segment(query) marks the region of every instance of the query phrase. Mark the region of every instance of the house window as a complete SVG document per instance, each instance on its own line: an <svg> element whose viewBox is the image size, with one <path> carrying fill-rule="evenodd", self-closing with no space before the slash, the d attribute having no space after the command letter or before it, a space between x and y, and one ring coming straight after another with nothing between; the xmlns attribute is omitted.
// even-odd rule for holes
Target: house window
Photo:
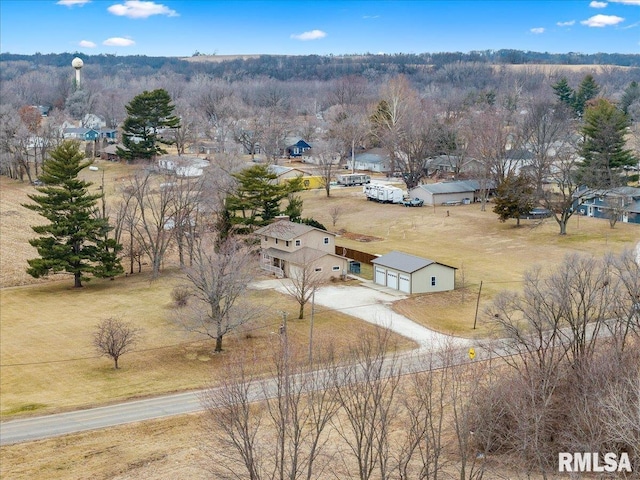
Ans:
<svg viewBox="0 0 640 480"><path fill-rule="evenodd" d="M340 266L333 266L332 269L334 271L340 271L341 267L340 269Z"/></svg>
<svg viewBox="0 0 640 480"><path fill-rule="evenodd" d="M270 237L265 236L264 239L265 242L268 242L269 238Z"/></svg>
<svg viewBox="0 0 640 480"><path fill-rule="evenodd" d="M314 269L315 272L320 272L322 271L322 267L315 267L315 271Z"/></svg>
<svg viewBox="0 0 640 480"><path fill-rule="evenodd" d="M301 246L301 241L300 239L296 239L295 242L295 246Z"/></svg>
<svg viewBox="0 0 640 480"><path fill-rule="evenodd" d="M275 244L278 244L278 240L277 237L275 240Z"/></svg>
<svg viewBox="0 0 640 480"><path fill-rule="evenodd" d="M289 247L290 245L290 241L286 241L285 243L286 247Z"/></svg>
<svg viewBox="0 0 640 480"><path fill-rule="evenodd" d="M437 277L433 276L431 278L431 286L436 286L436 278Z"/></svg>
<svg viewBox="0 0 640 480"><path fill-rule="evenodd" d="M329 237L324 237L323 241L325 245L328 245L329 243Z"/></svg>

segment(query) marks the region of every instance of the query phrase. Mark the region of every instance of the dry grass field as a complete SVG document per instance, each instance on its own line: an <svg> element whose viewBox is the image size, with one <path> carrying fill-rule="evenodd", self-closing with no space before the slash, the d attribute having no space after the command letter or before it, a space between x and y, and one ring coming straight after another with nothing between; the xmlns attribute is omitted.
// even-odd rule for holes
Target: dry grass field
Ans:
<svg viewBox="0 0 640 480"><path fill-rule="evenodd" d="M484 333L472 330L479 288L482 280L480 312L496 293L504 289L518 289L524 272L535 264L552 270L567 254L576 252L598 255L634 247L640 239L640 226L618 223L612 230L606 220L574 216L569 222L567 236L560 236L558 226L553 218L540 221L523 220L519 228L515 228L515 221L499 223L490 203L483 213L478 205L445 206L409 208L366 201L360 187L333 188L329 200L321 190L305 192L305 216L312 216L329 228L338 231L355 232L380 239L373 241L352 240L352 235L338 237L337 244L374 254L382 254L397 250L434 260L457 268L456 279L459 288L453 292L438 294L417 295L394 304L394 308L416 321L442 332L471 337ZM338 204L342 211L334 228L329 211Z"/></svg>
<svg viewBox="0 0 640 480"><path fill-rule="evenodd" d="M72 290L70 278L37 282L25 273L26 259L36 255L26 241L34 235L28 227L39 221L36 215L22 207L32 187L0 177L0 378L0 413L4 416L45 413L158 393L203 387L216 379L216 366L248 353L269 351L279 324L280 310L290 311L289 318L295 318L296 305L290 297L273 292L253 292L254 300L264 305L265 318L251 329L226 338L224 354L211 355L212 343L185 334L170 321L172 309L170 291L181 278L179 270L169 268L160 280L152 282L146 273L110 281L92 280L81 290ZM330 199L320 190L303 192L305 217L312 217L343 235L337 239L337 244L376 254L397 250L426 257L457 268L458 290L442 294L420 295L395 303L394 308L416 321L443 332L472 337L484 333L483 327L472 330L479 285L483 281L480 312L501 289L519 289L523 272L535 264L552 269L565 255L576 251L597 255L633 247L640 239L639 226L619 223L611 230L606 220L572 217L566 236L560 236L554 219L538 222L524 221L520 228L498 222L490 207L483 213L478 205L411 208L367 202L359 188L333 188ZM0 477L15 479L145 478L208 478L198 466L199 454L197 450L199 415L195 415L1 448ZM114 372L110 359L97 357L90 345L91 330L98 320L114 314L144 329L143 341L135 351L121 358L122 369ZM331 341L344 348L365 330L374 328L336 311L318 311L315 337L319 346ZM133 167L101 162L109 196L119 181L132 173ZM309 323L292 321L290 327L292 342L305 346ZM337 205L342 211L333 227L330 210ZM85 172L92 181L100 183L98 172ZM399 339L399 348L411 348L411 341Z"/></svg>

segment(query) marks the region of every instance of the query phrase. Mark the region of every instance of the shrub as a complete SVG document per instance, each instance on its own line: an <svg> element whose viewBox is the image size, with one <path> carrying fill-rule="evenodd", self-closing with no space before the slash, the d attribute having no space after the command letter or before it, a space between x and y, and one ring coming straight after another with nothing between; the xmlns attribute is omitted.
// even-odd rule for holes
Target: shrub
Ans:
<svg viewBox="0 0 640 480"><path fill-rule="evenodd" d="M177 307L183 307L187 305L188 299L191 294L189 288L183 285L180 285L173 288L171 295L172 299Z"/></svg>

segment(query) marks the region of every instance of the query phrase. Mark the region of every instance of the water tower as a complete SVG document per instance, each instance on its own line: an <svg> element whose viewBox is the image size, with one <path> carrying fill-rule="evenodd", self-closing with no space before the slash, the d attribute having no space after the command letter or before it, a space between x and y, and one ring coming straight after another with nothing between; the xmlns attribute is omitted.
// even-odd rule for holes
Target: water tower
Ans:
<svg viewBox="0 0 640 480"><path fill-rule="evenodd" d="M81 79L80 69L81 70L83 66L83 61L80 57L75 57L72 61L72 66L75 70L75 76L76 87L77 89L80 85Z"/></svg>

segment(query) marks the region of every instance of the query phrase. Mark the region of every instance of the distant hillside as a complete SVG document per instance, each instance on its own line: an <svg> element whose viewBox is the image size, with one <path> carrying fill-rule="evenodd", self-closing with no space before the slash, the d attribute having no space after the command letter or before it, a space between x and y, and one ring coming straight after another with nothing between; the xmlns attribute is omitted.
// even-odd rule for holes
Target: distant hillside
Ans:
<svg viewBox="0 0 640 480"><path fill-rule="evenodd" d="M21 55L6 53L0 54L0 63L18 65L24 68L41 66L68 67L75 56L82 58L86 65L100 66L105 69L136 70L138 74L147 75L159 71L168 72L172 71L187 77L198 74L207 74L233 81L254 77L269 77L280 80L327 80L348 75L379 74L405 74L410 75L426 71L433 72L452 64L469 63L491 65L526 65L584 66L605 65L627 67L640 67L640 54L621 54L613 53L583 54L575 53L557 54L512 50L466 52L454 52L411 54L369 54L334 56L308 55L291 56L277 55L196 55L188 58L102 55L87 55L76 53Z"/></svg>

